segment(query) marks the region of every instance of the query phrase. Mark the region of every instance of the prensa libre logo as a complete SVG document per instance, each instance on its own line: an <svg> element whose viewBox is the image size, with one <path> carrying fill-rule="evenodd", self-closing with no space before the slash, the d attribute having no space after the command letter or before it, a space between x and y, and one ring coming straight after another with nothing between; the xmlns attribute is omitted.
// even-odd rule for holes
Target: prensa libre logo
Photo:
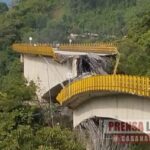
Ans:
<svg viewBox="0 0 150 150"><path fill-rule="evenodd" d="M113 141L113 142L122 143L145 143L150 142L150 120L133 120L131 121L127 120L123 122L121 122L117 120L107 120L106 123L108 127L108 131L107 133L108 135L112 135Z"/></svg>

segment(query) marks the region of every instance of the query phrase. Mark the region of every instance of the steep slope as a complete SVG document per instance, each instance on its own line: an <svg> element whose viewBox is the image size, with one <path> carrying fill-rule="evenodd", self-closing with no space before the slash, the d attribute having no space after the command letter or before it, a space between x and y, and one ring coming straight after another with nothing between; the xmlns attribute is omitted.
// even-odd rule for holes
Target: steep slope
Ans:
<svg viewBox="0 0 150 150"><path fill-rule="evenodd" d="M149 75L150 73L148 67L150 63L149 50L150 49L149 42L150 27L149 23L150 17L150 1L148 0L81 0L62 0L61 2L58 0L44 0L40 1L36 0L25 0L21 1L6 13L0 15L0 48L17 41L28 42L31 35L33 38L33 42L55 43L60 42L68 42L70 33L74 33L78 38L73 38L73 42L86 42L109 41L118 41L120 44L121 54L121 58L119 72L128 74L132 74ZM142 63L141 62L142 60L146 60Z"/></svg>

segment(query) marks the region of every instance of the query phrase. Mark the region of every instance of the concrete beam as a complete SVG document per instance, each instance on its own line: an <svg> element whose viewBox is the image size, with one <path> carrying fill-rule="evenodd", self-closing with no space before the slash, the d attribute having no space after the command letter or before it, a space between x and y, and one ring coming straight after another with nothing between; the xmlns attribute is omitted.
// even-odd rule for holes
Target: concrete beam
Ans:
<svg viewBox="0 0 150 150"><path fill-rule="evenodd" d="M125 94L114 94L116 95L111 95L99 96L93 97L85 101L81 104L74 108L73 113L73 123L74 127L75 127L81 123L83 121L89 118L95 117L95 116L99 117L110 118L116 119L121 121L132 120L150 120L150 98L141 97ZM80 97L78 97L78 100L80 100Z"/></svg>

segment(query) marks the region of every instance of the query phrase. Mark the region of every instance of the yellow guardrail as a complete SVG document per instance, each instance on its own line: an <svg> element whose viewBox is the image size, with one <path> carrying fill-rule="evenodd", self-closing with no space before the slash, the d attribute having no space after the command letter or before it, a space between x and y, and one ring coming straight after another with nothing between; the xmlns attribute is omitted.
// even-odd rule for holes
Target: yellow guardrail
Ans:
<svg viewBox="0 0 150 150"><path fill-rule="evenodd" d="M53 57L55 58L55 54L51 45L49 44L13 44L12 47L14 51L21 53L32 54L41 55Z"/></svg>
<svg viewBox="0 0 150 150"><path fill-rule="evenodd" d="M118 52L117 47L111 43L87 43L85 44L61 44L59 48L61 48L59 49L65 51L69 51L84 52L92 52L97 53L112 54L117 54Z"/></svg>
<svg viewBox="0 0 150 150"><path fill-rule="evenodd" d="M61 91L58 95L57 97L57 101L61 104L63 103L72 97L81 93L87 92L102 91L110 91L126 93L133 94L139 96L145 96L149 97L150 95L150 78L148 77L133 76L123 75L106 75L104 76L98 75L94 76L93 76L85 78L82 79L74 82L67 86L63 89Z"/></svg>
<svg viewBox="0 0 150 150"><path fill-rule="evenodd" d="M90 43L86 44L62 44L58 46L55 46L61 50L61 51L65 51L84 52L90 52L106 54L116 54L118 53L117 49L116 45L115 47L112 43L103 44L105 43ZM51 44L13 44L12 47L16 52L23 53L35 54L39 55L43 55L48 56L55 57L55 53Z"/></svg>

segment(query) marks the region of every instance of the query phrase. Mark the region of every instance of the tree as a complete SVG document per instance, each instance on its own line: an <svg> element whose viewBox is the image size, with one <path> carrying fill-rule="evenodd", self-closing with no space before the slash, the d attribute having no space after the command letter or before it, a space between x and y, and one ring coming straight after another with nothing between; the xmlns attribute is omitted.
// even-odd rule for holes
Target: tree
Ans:
<svg viewBox="0 0 150 150"><path fill-rule="evenodd" d="M4 13L4 12L8 11L8 7L6 3L0 2L0 14Z"/></svg>

